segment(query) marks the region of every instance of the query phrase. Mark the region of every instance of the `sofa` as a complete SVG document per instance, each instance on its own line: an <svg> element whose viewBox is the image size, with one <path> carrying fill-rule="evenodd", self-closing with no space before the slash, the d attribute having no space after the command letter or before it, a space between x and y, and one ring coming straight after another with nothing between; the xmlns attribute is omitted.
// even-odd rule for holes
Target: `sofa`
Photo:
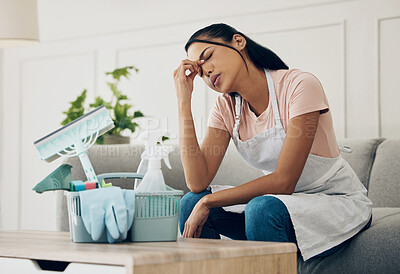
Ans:
<svg viewBox="0 0 400 274"><path fill-rule="evenodd" d="M373 217L371 227L348 241L342 248L328 257L320 258L312 258L304 262L298 254L298 273L378 273L382 274L395 273L400 273L400 140L380 138L373 138L369 139L348 139L338 140L339 144L352 147L352 153L342 152L343 157L347 160L367 189L369 198L373 201ZM95 145L88 150L89 157L97 174L112 172L136 172L143 149L142 145ZM231 143L227 151L221 166L211 184L222 184L237 185L251 180L263 175L261 171L252 168L244 162ZM173 145L173 150L170 155L171 171L163 163L163 171L166 183L173 188L183 190L186 194L189 190L186 185L184 173L179 154L179 146ZM66 202L64 195L58 191L57 196L57 229L64 231L68 231L68 222ZM74 179L86 180L83 170L78 157L64 159L64 163L72 165L72 174ZM133 179L111 179L112 184L124 188L133 188Z"/></svg>

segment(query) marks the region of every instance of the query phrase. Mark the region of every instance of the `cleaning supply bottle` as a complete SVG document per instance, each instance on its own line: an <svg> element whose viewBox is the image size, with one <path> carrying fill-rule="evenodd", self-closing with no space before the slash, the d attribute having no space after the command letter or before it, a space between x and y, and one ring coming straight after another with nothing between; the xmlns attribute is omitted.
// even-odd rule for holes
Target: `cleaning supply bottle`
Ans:
<svg viewBox="0 0 400 274"><path fill-rule="evenodd" d="M172 169L171 168L168 156L170 151L170 147L163 145L159 145L157 144L161 137L166 134L166 130L154 130L150 131L146 131L138 138L145 141L145 151L141 154L142 160L137 173L144 174L142 173L147 161L147 170L143 178L138 185L135 186L135 190L138 192L152 192L167 191L163 175L161 169L161 160L165 160L164 161L168 168Z"/></svg>
<svg viewBox="0 0 400 274"><path fill-rule="evenodd" d="M141 160L136 173L144 175L147 171L148 167L148 161L147 159L143 159L144 155L145 152L143 152L141 156L142 159ZM134 189L138 189L137 188L139 184L142 180L143 179L135 179L134 188Z"/></svg>

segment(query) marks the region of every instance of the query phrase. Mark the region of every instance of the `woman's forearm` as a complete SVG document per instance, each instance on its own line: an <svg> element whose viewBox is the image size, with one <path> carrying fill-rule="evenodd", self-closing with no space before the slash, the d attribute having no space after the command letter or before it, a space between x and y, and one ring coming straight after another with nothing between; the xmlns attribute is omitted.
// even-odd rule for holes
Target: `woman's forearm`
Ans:
<svg viewBox="0 0 400 274"><path fill-rule="evenodd" d="M273 173L261 177L249 182L236 187L220 191L207 195L203 197L202 202L209 208L221 207L239 204L245 204L255 197L260 196L267 194L284 194L289 195L293 193L293 189L291 189L290 184L281 176L277 173Z"/></svg>
<svg viewBox="0 0 400 274"><path fill-rule="evenodd" d="M179 104L179 139L180 151L181 159L184 170L185 177L188 188L193 192L199 192L205 189L208 185L206 178L208 178L207 173L207 166L198 143L193 120L190 103L185 104Z"/></svg>

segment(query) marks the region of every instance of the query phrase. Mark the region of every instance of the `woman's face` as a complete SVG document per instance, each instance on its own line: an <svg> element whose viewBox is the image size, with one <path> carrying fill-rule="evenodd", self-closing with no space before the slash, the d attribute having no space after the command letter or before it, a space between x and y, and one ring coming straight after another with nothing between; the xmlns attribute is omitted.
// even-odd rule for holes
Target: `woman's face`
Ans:
<svg viewBox="0 0 400 274"><path fill-rule="evenodd" d="M205 62L201 65L201 69L198 74L210 88L218 92L223 93L237 92L239 90L240 76L247 72L245 64L239 53L230 48L223 46L199 42L195 42L188 47L188 60L195 61L204 60ZM200 38L205 40L218 42L229 45L239 50L240 50L244 47L240 46L240 42L236 43L237 42L228 43L220 39Z"/></svg>

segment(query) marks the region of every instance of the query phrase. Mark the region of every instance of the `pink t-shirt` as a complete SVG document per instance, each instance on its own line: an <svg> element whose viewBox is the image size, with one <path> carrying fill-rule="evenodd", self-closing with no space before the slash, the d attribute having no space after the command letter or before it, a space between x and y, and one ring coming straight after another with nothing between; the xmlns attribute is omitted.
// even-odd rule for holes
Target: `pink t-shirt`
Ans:
<svg viewBox="0 0 400 274"><path fill-rule="evenodd" d="M340 154L334 130L332 118L327 99L322 86L318 79L310 73L302 71L298 69L291 69L287 70L282 70L270 71L275 89L281 121L286 133L287 127L291 118L307 113L320 110L321 112L315 138L310 153L324 157L337 158ZM245 141L266 130L275 125L271 100L269 100L267 109L257 117L254 112L250 109L247 101L243 100L243 107L241 121L239 128L239 135L241 140ZM231 137L235 121L235 99L228 94L221 94L217 99L211 111L208 121L208 126L228 131Z"/></svg>

